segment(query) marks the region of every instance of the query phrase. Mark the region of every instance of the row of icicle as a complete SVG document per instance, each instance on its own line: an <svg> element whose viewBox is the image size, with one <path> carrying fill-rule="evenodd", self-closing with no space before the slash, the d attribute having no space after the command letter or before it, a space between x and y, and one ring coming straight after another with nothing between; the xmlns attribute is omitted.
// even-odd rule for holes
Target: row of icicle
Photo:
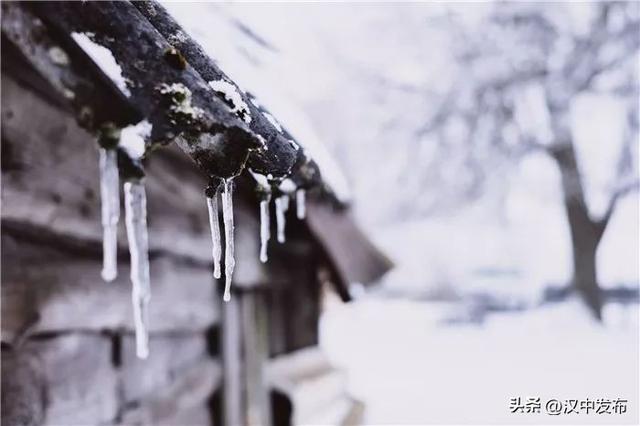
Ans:
<svg viewBox="0 0 640 426"><path fill-rule="evenodd" d="M269 209L270 195L267 195L264 199L260 201L260 260L263 264L268 261L267 249L267 245L270 238L270 216ZM275 199L276 218L277 240L280 243L284 243L286 239L285 233L286 217L286 212L288 211L290 202L289 195L283 194ZM305 190L300 188L296 190L295 194L296 198L296 217L299 219L304 219L306 214L305 201Z"/></svg>
<svg viewBox="0 0 640 426"><path fill-rule="evenodd" d="M151 295L149 265L146 196L143 180L126 181L124 185L125 218L131 265L132 299L135 329L136 353L139 358L147 358L149 353L148 320L148 307ZM113 281L117 275L117 228L120 216L119 175L116 150L101 148L99 154L101 209L101 220L103 228L103 265L101 276L106 281ZM225 248L224 264L225 284L223 299L226 302L230 300L231 281L235 265L234 252L234 235L233 202L232 198L233 184L231 179L224 179L216 189L213 198L207 196L207 203L212 242L212 254L214 267L213 278L221 278L222 247L217 197L220 193L224 228ZM267 245L270 238L269 195L260 202L260 261L264 263L268 260ZM285 215L289 207L289 196L284 194L275 199L277 236L278 243L285 243ZM297 189L295 193L296 199L296 214L298 219L305 219L305 189Z"/></svg>

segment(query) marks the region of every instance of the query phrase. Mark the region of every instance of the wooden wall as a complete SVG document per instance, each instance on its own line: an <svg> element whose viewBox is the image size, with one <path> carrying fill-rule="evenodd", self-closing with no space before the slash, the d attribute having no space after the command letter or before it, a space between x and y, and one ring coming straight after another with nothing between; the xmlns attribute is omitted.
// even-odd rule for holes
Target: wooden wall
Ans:
<svg viewBox="0 0 640 426"><path fill-rule="evenodd" d="M101 230L96 143L78 127L69 115L2 75L2 381L3 389L2 422L8 425L47 424L51 425L100 424L211 424L210 398L220 381L221 371L216 351L215 328L219 321L219 300L211 271L207 214L203 195L204 179L178 151L167 151L151 162L147 179L153 295L150 308L151 354L147 361L138 360L134 353L128 255L123 222L120 231L119 276L112 284L101 281ZM239 213L240 222L251 215Z"/></svg>
<svg viewBox="0 0 640 426"><path fill-rule="evenodd" d="M212 398L222 381L220 326L222 313L218 285L212 277L211 252L207 213L203 190L206 182L191 160L172 147L156 153L148 163L146 180L151 261L152 297L150 306L151 354L147 361L138 360L134 353L128 253L123 219L119 231L119 277L111 284L101 281L101 237L97 147L92 137L79 128L67 112L2 72L2 346L2 422L7 425L137 424L206 425L219 416L220 401ZM321 258L305 224L289 216L287 245L271 243L269 264L258 262L259 242L258 204L250 183L239 178L234 199L236 227L236 293L257 291L266 302L268 325L268 357L318 344L319 292L316 270Z"/></svg>

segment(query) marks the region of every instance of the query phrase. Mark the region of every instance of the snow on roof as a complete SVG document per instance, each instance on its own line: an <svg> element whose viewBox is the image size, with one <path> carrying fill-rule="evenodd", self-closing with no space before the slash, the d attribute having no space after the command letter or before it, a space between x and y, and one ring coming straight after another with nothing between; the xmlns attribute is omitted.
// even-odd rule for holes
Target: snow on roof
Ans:
<svg viewBox="0 0 640 426"><path fill-rule="evenodd" d="M277 51L270 46L266 49L264 39L256 40L256 32L247 32L248 27L244 21L240 26L236 18L229 16L223 5L208 3L195 3L163 2L163 5L177 21L242 89L251 92L262 106L269 110L277 118L276 122L287 130L301 145L306 153L318 164L323 180L331 189L340 201L347 202L351 199L351 192L346 178L334 159L320 139L307 117L295 103L280 90L282 82L278 70L287 59L279 56Z"/></svg>
<svg viewBox="0 0 640 426"><path fill-rule="evenodd" d="M126 84L126 81L122 74L122 70L116 61L111 51L105 47L94 42L90 39L91 34L75 32L71 33L72 37L81 48L112 81L120 90L124 94L129 98L131 94Z"/></svg>

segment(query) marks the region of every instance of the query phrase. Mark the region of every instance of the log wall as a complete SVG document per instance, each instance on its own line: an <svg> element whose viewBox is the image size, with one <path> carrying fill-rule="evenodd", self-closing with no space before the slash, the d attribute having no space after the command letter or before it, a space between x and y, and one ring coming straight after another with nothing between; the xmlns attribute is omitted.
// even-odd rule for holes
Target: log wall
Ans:
<svg viewBox="0 0 640 426"><path fill-rule="evenodd" d="M126 233L121 222L118 278L109 284L101 281L101 237L97 155L97 146L92 138L77 126L69 114L2 74L2 87L2 422L7 425L176 424L204 425L212 423L211 398L220 381L221 369L217 354L215 329L219 321L219 299L211 272L209 239L202 177L180 152L168 150L151 163L147 180L153 293L150 308L150 358L142 362L135 357Z"/></svg>

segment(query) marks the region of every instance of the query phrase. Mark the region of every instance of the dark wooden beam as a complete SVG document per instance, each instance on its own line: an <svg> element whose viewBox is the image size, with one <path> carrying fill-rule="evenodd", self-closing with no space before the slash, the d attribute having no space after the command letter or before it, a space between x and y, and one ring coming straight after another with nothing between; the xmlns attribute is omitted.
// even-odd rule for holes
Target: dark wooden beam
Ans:
<svg viewBox="0 0 640 426"><path fill-rule="evenodd" d="M128 2L49 2L14 5L10 8L23 13L33 12L42 26L54 34L60 49L70 57L64 46L74 46L79 49L73 38L74 33L83 33L97 44L108 49L120 66L131 96L123 95L153 126L147 153L152 151L154 145L178 141L180 145L208 175L226 178L239 174L243 169L250 151L264 148L262 139L254 133L232 112L231 108L217 97L212 95L213 91L193 68L185 62L176 61L174 50L143 16ZM65 93L72 93L75 86L70 88L63 84L58 89ZM111 88L111 94L123 94L117 89ZM38 45L38 39L32 39L29 44ZM39 52L38 57L44 56L48 52ZM13 23L13 19L7 19L8 24ZM79 75L87 74L80 69Z"/></svg>
<svg viewBox="0 0 640 426"><path fill-rule="evenodd" d="M166 39L206 81L223 81L232 85L246 107L248 115L251 119L249 123L249 128L264 138L268 149L252 153L249 158L248 165L255 172L267 175L271 175L276 178L293 175L299 185L308 185L319 181L318 167L314 163L310 163L302 147L285 128L274 123L273 119L268 110L258 103L250 93L246 93L233 82L205 52L203 48L178 24L162 5L154 1L145 1L132 3ZM216 95L226 102L230 102L223 92L217 91Z"/></svg>

